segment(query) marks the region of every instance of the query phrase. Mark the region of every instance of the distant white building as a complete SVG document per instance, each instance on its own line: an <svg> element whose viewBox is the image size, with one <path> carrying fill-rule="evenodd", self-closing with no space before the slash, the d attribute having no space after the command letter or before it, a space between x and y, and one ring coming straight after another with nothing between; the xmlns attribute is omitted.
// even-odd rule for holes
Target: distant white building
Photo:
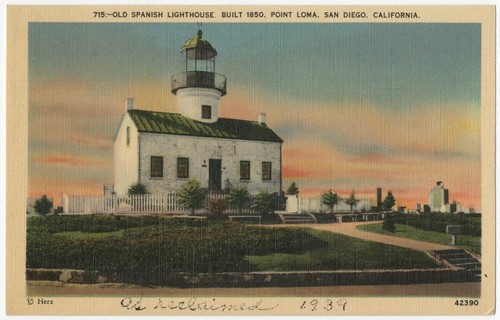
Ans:
<svg viewBox="0 0 500 320"><path fill-rule="evenodd" d="M449 203L449 194L448 189L445 189L442 181L438 181L435 186L431 191L429 197L429 201L428 203L430 207L432 212L442 212L443 209L446 210L446 205L450 204ZM446 212L450 212L448 211L443 211Z"/></svg>
<svg viewBox="0 0 500 320"><path fill-rule="evenodd" d="M270 192L280 192L282 188L282 139L266 125L266 115L262 113L256 121L223 118L219 117L219 99L226 94L226 78L222 75L215 73L215 57L217 53L210 43L202 37L200 30L196 36L186 41L181 50L184 56L183 71L173 76L171 92L177 96L178 113L156 112L137 109L134 99L129 98L114 143L114 192L120 196L126 195L130 186L136 183L143 183L151 193L168 193L178 191L189 179L194 179L214 193L236 185L244 185L252 194L264 189Z"/></svg>

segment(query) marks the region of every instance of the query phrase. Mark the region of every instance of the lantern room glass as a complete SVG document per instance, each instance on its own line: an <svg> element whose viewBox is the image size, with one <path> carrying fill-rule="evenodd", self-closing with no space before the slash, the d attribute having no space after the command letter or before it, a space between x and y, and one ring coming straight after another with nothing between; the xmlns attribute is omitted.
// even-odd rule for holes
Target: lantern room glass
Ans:
<svg viewBox="0 0 500 320"><path fill-rule="evenodd" d="M186 72L195 71L199 71L215 73L215 55L213 51L205 49L195 48L187 49L183 54L185 58L183 62L183 67Z"/></svg>

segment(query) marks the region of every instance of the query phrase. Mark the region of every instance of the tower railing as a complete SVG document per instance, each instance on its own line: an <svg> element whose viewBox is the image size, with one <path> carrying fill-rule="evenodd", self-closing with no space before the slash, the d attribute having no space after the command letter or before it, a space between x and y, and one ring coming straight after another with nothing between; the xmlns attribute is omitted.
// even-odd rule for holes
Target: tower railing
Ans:
<svg viewBox="0 0 500 320"><path fill-rule="evenodd" d="M226 77L220 74L204 71L188 71L175 74L172 76L171 85L171 92L176 94L177 90L184 88L197 87L213 89L220 91L222 96L223 96L227 93L226 88Z"/></svg>

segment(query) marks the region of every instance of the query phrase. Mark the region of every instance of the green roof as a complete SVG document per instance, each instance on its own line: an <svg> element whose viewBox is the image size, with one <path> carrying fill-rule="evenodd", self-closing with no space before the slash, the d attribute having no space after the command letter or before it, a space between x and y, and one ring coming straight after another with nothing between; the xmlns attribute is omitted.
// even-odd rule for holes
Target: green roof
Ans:
<svg viewBox="0 0 500 320"><path fill-rule="evenodd" d="M218 138L276 142L282 143L283 141L275 132L265 125L260 124L256 121L241 120L237 119L219 118L217 122L211 123L205 123L197 121L176 113L157 112L133 109L127 111L134 122L139 132L165 134Z"/></svg>

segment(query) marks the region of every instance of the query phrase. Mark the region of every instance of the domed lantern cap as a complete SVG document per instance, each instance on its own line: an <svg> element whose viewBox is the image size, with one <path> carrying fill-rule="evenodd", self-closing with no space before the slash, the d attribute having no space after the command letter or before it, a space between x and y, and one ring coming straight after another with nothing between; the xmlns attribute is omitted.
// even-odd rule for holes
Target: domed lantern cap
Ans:
<svg viewBox="0 0 500 320"><path fill-rule="evenodd" d="M186 54L189 59L210 59L218 55L215 49L207 40L202 37L202 31L199 29L197 35L192 38L187 40L181 48L181 52Z"/></svg>

